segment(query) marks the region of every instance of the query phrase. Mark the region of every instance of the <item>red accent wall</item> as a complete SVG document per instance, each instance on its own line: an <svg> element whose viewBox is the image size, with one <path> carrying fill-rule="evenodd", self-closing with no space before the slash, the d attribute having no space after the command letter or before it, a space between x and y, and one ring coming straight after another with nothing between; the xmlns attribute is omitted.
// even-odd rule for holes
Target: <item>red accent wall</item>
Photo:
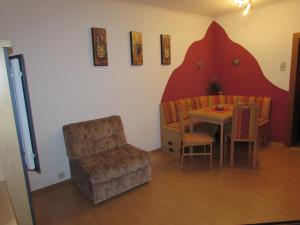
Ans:
<svg viewBox="0 0 300 225"><path fill-rule="evenodd" d="M214 71L214 27L210 26L205 36L202 40L194 42L189 48L186 53L185 57L182 64L178 68L173 71L167 84L161 100L163 102L172 100L180 98L198 96L206 94L207 85L208 81L211 77ZM197 65L198 60L203 63L203 67L199 68Z"/></svg>
<svg viewBox="0 0 300 225"><path fill-rule="evenodd" d="M225 94L240 95L268 96L272 98L271 115L271 139L280 142L284 142L285 138L286 124L284 120L288 114L288 92L277 87L266 79L257 61L251 53L238 44L231 41L222 27L215 22L212 22L203 40L198 41L193 43L188 50L183 62L172 74L168 82L162 98L162 102L175 99L194 96L205 95L209 79L210 80L214 74L220 83ZM232 59L239 59L241 64L237 67L233 66ZM200 59L203 63L203 68L197 68L196 63Z"/></svg>

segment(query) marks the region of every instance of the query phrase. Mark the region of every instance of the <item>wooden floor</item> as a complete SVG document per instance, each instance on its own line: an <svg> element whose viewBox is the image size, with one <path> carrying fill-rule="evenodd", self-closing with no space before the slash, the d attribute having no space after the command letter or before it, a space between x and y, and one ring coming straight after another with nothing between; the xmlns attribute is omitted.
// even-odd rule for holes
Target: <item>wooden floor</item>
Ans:
<svg viewBox="0 0 300 225"><path fill-rule="evenodd" d="M67 183L46 191L34 194L33 200L37 225L211 225L223 225L252 223L300 219L300 151L287 149L278 144L273 144L268 147L260 150L258 156L258 167L254 170L247 166L246 152L241 151L237 165L233 168L228 168L228 161L223 169L218 169L218 159L215 159L213 170L209 170L209 159L187 158L185 171L181 171L178 159L160 151L153 152L152 175L152 181L147 184L95 206L71 183Z"/></svg>

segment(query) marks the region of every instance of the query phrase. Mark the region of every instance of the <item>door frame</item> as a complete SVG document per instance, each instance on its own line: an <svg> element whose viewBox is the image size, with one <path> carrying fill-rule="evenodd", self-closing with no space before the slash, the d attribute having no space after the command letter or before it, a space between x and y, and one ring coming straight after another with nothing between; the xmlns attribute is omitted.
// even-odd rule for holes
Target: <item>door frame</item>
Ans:
<svg viewBox="0 0 300 225"><path fill-rule="evenodd" d="M295 142L295 134L294 130L295 128L294 124L295 118L295 97L296 89L298 88L298 91L300 91L300 87L299 87L296 87L298 64L299 60L298 58L300 55L299 47L300 43L300 33L295 33L293 34L292 53L291 63L290 76L289 92L288 103L288 116L286 144L286 146L292 146Z"/></svg>

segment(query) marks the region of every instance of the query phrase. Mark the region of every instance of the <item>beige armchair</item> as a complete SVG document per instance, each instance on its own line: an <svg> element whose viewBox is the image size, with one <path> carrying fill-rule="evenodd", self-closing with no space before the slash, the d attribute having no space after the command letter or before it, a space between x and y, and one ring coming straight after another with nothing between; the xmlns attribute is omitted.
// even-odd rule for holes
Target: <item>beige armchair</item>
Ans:
<svg viewBox="0 0 300 225"><path fill-rule="evenodd" d="M75 183L88 198L96 204L147 182L151 181L151 157L150 153L142 150L127 143L122 122L120 116L112 116L104 118L64 125L63 130L67 152L69 159L72 179Z"/></svg>

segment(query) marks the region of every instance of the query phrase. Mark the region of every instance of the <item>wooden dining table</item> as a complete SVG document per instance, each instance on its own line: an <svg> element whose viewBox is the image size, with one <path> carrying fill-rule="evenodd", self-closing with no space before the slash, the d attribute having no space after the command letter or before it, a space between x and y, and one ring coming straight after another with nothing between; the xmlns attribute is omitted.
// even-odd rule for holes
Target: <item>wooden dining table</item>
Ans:
<svg viewBox="0 0 300 225"><path fill-rule="evenodd" d="M193 131L193 125L196 121L200 122L198 121L219 125L220 127L220 168L224 167L223 166L223 162L224 142L224 125L232 122L232 115L233 105L229 105L225 104L221 106L219 105L215 105L194 110L188 111L188 114L191 120L191 125L190 129L192 133Z"/></svg>

